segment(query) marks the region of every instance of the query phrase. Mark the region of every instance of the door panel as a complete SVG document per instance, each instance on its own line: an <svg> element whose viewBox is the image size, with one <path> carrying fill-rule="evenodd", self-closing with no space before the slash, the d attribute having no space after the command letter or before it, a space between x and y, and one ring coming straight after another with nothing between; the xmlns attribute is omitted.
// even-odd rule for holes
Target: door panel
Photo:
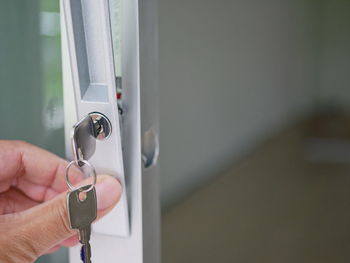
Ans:
<svg viewBox="0 0 350 263"><path fill-rule="evenodd" d="M66 116L76 113L78 118L66 119L66 143L68 151L70 143L69 130L76 120L88 113L94 111L99 111L109 117L116 127L112 127L116 135L115 141L106 141L105 148L107 152L99 151L98 147L104 145L97 145L95 154L91 161L100 173L113 162L106 160L105 154L109 155L111 150L123 147L116 157L122 160L123 169L114 175L119 176L124 170L124 208L127 208L129 235L122 231L127 228L121 220L126 210L112 211L112 217L108 222L101 220L94 229L91 241L93 260L97 262L110 262L111 258L124 262L160 262L159 244L159 223L158 166L157 161L158 145L157 141L158 133L158 119L156 97L157 83L157 69L156 20L150 19L156 12L156 3L151 1L141 5L137 0L125 1L87 0L83 2L83 16L84 38L80 38L86 45L73 43L78 34L82 34L81 29L75 25L75 30L70 21L74 21L76 14L69 9L70 2L64 0L65 22L63 30L67 29L66 33L67 38L62 37L63 51L64 84ZM102 84L107 86L107 96L100 99L101 86L90 93L89 89L93 90L94 83ZM70 249L70 262L79 262L79 247ZM113 49L114 53L110 50L112 42L110 32L114 33L113 42ZM110 21L107 16L111 13L113 29L110 28ZM147 138L148 146L144 147L143 138ZM74 48L83 52L79 54L72 52ZM141 151L147 148L147 155ZM145 155L150 159L147 163ZM112 12L108 13L111 6ZM100 22L95 25L95 20ZM72 13L72 19L68 16Z"/></svg>

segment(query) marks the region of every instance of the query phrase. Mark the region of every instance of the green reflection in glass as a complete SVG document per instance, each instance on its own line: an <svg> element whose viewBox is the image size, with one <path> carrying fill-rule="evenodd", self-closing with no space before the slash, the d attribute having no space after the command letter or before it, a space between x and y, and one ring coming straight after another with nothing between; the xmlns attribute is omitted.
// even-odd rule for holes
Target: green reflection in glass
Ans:
<svg viewBox="0 0 350 263"><path fill-rule="evenodd" d="M45 148L63 157L64 155L64 123L63 100L62 66L61 61L61 46L60 23L59 0L40 0L39 21L41 52L41 72L42 94L42 112L44 140L43 144ZM68 249L64 248L51 255L46 255L37 260L37 263L49 263L68 262Z"/></svg>
<svg viewBox="0 0 350 263"><path fill-rule="evenodd" d="M45 139L45 147L59 155L64 155L64 125L62 76L61 51L59 1L57 0L52 1L40 0L40 25L41 57L42 80L43 92L43 124L46 136Z"/></svg>

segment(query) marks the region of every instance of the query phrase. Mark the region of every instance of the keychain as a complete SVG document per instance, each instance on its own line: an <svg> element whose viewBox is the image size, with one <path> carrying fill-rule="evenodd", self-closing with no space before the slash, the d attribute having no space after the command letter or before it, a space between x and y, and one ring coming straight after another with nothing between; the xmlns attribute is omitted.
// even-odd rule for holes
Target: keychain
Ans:
<svg viewBox="0 0 350 263"><path fill-rule="evenodd" d="M72 146L74 153L75 159L68 164L65 170L65 174L66 182L70 190L67 195L67 203L68 217L70 224L70 228L79 231L79 240L82 245L81 250L81 260L85 263L91 263L91 248L90 243L91 229L91 225L97 216L97 204L95 187L97 179L97 177L95 169L87 160L83 159L83 155L80 148L77 145L76 137L78 138L76 133L78 124L84 123L84 118L73 127ZM93 179L92 184L78 187L72 185L69 179L69 171L72 166L75 166L80 169L85 165L91 171Z"/></svg>

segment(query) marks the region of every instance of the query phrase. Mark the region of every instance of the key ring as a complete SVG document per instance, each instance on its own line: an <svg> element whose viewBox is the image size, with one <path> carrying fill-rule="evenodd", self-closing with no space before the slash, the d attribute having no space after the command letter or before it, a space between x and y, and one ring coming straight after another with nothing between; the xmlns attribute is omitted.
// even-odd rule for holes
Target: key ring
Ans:
<svg viewBox="0 0 350 263"><path fill-rule="evenodd" d="M66 182L71 191L74 191L82 187L77 188L73 185L71 183L69 179L69 169L70 169L72 165L74 165L80 169L82 168L77 164L78 163L74 160L73 160L66 166L65 170L65 174ZM96 184L97 180L97 176L95 168L86 160L79 160L79 162L81 162L88 166L91 170L93 174L93 183L86 189L80 191L85 193L88 192L94 188Z"/></svg>

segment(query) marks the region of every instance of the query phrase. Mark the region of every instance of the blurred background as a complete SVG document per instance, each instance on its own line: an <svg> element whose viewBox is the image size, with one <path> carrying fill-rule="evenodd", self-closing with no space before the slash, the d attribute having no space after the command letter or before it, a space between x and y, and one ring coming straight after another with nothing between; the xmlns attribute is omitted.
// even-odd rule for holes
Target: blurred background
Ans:
<svg viewBox="0 0 350 263"><path fill-rule="evenodd" d="M344 0L159 0L159 73L161 145L161 200L163 212L162 237L162 263L180 262L348 262L350 258L350 32L350 1ZM64 156L63 105L59 9L59 0L0 0L0 74L1 86L0 105L1 139L23 139ZM63 249L54 255L41 258L38 262L67 262L67 250ZM120 0L110 0L113 9Z"/></svg>

